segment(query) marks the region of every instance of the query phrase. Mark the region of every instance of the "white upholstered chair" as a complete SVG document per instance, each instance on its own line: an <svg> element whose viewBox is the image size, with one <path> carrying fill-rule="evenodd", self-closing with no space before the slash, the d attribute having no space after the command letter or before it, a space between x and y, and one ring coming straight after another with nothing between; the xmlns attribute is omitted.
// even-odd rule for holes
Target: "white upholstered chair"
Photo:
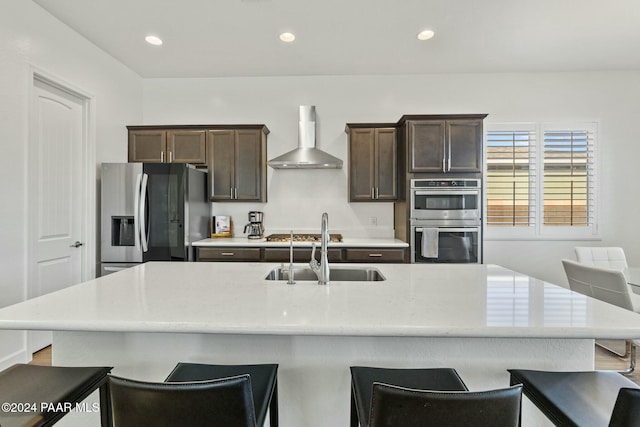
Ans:
<svg viewBox="0 0 640 427"><path fill-rule="evenodd" d="M608 303L613 304L625 309L632 311L636 311L633 303L626 277L623 272L619 269L591 266L563 258L562 262L569 284L571 290ZM640 340L627 340L626 343L627 352L623 355L613 352L621 356L630 356L630 367L622 373L630 374L635 368L636 346L640 344ZM608 348L601 345L601 347L614 352Z"/></svg>
<svg viewBox="0 0 640 427"><path fill-rule="evenodd" d="M576 260L580 263L598 267L602 267L622 270L626 278L629 279L629 272L626 257L623 249L619 247L575 247ZM631 299L634 307L633 311L640 313L640 295L636 294L630 289Z"/></svg>
<svg viewBox="0 0 640 427"><path fill-rule="evenodd" d="M621 247L575 247L576 260L580 263L598 267L602 267L616 269L621 269L628 277L628 266L624 251Z"/></svg>

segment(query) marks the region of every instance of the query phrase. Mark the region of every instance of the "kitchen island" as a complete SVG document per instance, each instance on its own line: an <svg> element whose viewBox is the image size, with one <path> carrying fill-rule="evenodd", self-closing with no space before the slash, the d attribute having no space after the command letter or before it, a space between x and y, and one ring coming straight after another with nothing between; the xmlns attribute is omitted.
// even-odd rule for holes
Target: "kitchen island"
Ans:
<svg viewBox="0 0 640 427"><path fill-rule="evenodd" d="M385 264L375 265L387 280L376 282L333 282L324 287L310 281L287 285L285 281L268 281L264 279L276 263L148 263L0 310L0 329L54 330L53 364L114 366L113 374L161 382L177 362L220 363L279 363L280 426L284 427L348 425L349 397L349 365L402 367L455 367L472 391L509 386L507 368L525 368L591 370L594 365L593 338L640 338L640 316L539 280L497 266L474 264L451 265ZM97 413L68 416L60 425L99 426ZM532 409L526 406L522 426L545 425ZM366 267L343 264L331 268Z"/></svg>

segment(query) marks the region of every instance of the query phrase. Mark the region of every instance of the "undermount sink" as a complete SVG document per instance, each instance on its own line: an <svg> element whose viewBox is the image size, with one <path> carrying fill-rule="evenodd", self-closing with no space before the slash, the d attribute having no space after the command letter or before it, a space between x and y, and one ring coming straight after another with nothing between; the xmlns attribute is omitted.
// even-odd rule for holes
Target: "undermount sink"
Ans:
<svg viewBox="0 0 640 427"><path fill-rule="evenodd" d="M330 281L356 281L360 282L383 281L386 279L377 268L365 267L361 268L353 267L348 268L332 267L330 270ZM307 267L294 267L294 281L317 281L318 279L314 271ZM289 276L289 268L285 266L280 266L271 270L265 278L265 280L288 280Z"/></svg>

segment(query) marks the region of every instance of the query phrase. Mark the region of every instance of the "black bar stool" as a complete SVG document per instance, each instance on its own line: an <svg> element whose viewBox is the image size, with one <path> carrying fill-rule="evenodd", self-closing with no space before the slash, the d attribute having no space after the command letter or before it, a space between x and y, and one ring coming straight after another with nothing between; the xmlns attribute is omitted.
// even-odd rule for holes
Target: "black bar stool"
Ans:
<svg viewBox="0 0 640 427"><path fill-rule="evenodd" d="M101 405L105 404L106 392L104 385L111 367L74 367L42 366L22 364L16 364L0 373L0 401L4 404L0 414L0 426L7 427L29 426L34 427L49 426L53 425L90 394L100 387L100 395ZM27 408L25 404L32 405Z"/></svg>
<svg viewBox="0 0 640 427"><path fill-rule="evenodd" d="M278 421L277 364L233 365L219 365L188 363L178 363L165 381L170 382L199 381L217 379L233 376L248 374L251 380L251 387L256 417L256 426L263 426L268 410L271 427L278 427Z"/></svg>
<svg viewBox="0 0 640 427"><path fill-rule="evenodd" d="M477 392L463 391L446 391L420 390L394 386L375 382L373 388L370 420L369 427L515 427L519 426L522 389L521 384L510 388Z"/></svg>
<svg viewBox="0 0 640 427"><path fill-rule="evenodd" d="M608 371L562 372L510 369L511 384L522 384L525 396L552 422L557 426L586 426L595 427L599 426L620 427L640 426L640 386L616 372Z"/></svg>
<svg viewBox="0 0 640 427"><path fill-rule="evenodd" d="M398 419L398 426L456 425L454 424L439 424L444 420L432 418L420 413L420 407L431 399L441 400L449 398L450 403L458 408L455 397L464 394L465 403L458 402L470 409L474 401L479 402L484 410L492 405L485 398L497 397L510 399L511 409L516 410L515 414L511 414L511 418L519 419L520 391L515 389L491 395L480 395L489 392L471 393L456 371L450 368L412 369L379 368L356 366L351 368L351 427L359 427L383 426L369 417L375 417L390 408L399 407L396 403L403 401L402 405L408 405L413 408ZM478 419L466 418L465 425L483 426ZM447 423L453 423L451 411L447 411ZM489 426L500 425L498 419L492 419ZM468 392L451 394L441 393L428 393L433 391L448 392ZM373 412L372 405L378 405Z"/></svg>
<svg viewBox="0 0 640 427"><path fill-rule="evenodd" d="M139 427L143 426L164 427L186 426L191 427L255 427L256 423L249 374L214 380L168 383L164 382L146 382L112 376L108 378L110 426L121 427Z"/></svg>

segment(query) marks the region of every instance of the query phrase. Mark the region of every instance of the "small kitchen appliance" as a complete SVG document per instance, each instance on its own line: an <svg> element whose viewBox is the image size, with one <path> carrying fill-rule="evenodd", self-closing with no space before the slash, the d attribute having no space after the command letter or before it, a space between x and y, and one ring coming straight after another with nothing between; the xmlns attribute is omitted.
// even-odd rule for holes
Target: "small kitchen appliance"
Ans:
<svg viewBox="0 0 640 427"><path fill-rule="evenodd" d="M263 216L263 212L257 211L250 211L248 214L249 223L245 225L244 229L244 233L248 233L247 237L250 239L262 239L264 235Z"/></svg>

